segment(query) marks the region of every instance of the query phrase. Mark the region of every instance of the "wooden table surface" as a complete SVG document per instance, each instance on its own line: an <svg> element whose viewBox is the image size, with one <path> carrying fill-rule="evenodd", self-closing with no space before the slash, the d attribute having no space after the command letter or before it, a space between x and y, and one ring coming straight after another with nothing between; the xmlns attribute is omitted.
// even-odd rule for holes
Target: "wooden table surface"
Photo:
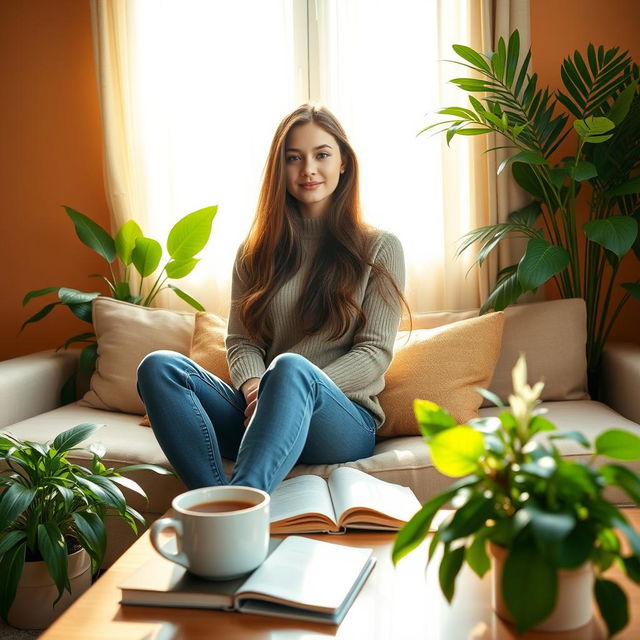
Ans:
<svg viewBox="0 0 640 640"><path fill-rule="evenodd" d="M455 598L449 606L439 591L436 562L425 572L426 544L417 549L394 568L389 557L395 534L376 532L364 532L333 536L309 536L339 544L372 547L377 558L377 565L341 625L335 626L244 614L198 609L180 609L119 605L120 591L116 586L154 553L147 532L82 596L41 636L41 640L170 640L203 638L269 640L319 640L329 638L368 640L432 640L499 640L517 638L512 628L496 616L491 609L491 579L489 573L481 580L465 566L458 579ZM631 613L630 624L617 636L616 640L638 640L640 636L640 587L627 579L619 568L613 568L606 574L621 583L629 598ZM526 640L594 640L606 637L604 625L596 615L590 624L573 632L551 634L529 632L520 637ZM640 528L640 509L628 509L626 513L636 528Z"/></svg>

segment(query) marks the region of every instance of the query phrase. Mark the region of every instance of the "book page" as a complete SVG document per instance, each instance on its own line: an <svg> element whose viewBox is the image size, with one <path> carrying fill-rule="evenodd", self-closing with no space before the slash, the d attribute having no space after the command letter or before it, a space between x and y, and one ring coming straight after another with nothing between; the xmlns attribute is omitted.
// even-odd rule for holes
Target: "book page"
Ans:
<svg viewBox="0 0 640 640"><path fill-rule="evenodd" d="M281 530L276 523L283 524L303 523L307 524L306 531L315 531L337 529L335 513L328 487L326 481L319 476L311 475L303 475L288 479L279 484L271 496L270 511L270 518L273 532Z"/></svg>
<svg viewBox="0 0 640 640"><path fill-rule="evenodd" d="M289 536L280 545L247 580L237 595L238 600L256 598L287 604L314 611L333 612L338 611L349 595L363 572L372 554L372 549L349 547L297 536Z"/></svg>
<svg viewBox="0 0 640 640"><path fill-rule="evenodd" d="M409 520L422 507L412 490L407 487L383 481L361 471L348 467L339 467L331 473L328 484L338 521L340 525L364 528L368 525L375 525L396 529Z"/></svg>

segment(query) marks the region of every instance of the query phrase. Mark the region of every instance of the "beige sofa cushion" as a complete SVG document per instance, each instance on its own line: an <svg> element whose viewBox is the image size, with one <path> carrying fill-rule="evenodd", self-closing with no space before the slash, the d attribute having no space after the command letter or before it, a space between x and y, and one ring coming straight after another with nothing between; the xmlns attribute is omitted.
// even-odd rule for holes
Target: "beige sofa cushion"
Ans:
<svg viewBox="0 0 640 640"><path fill-rule="evenodd" d="M482 400L475 387L485 388L489 385L499 353L504 320L504 314L499 312L463 320L431 329L416 329L410 333L399 332L392 362L385 376L385 388L378 398L387 418L377 434L382 437L420 434L413 412L414 399L430 400L445 408L462 424L477 416Z"/></svg>
<svg viewBox="0 0 640 640"><path fill-rule="evenodd" d="M510 306L504 310L505 316L501 351L490 386L492 391L505 400L511 391L511 371L520 353L526 354L529 382L545 379L545 387L542 394L542 401L588 399L586 368L586 307L583 299L563 299ZM455 312L442 312L415 314L413 318L413 329L429 329L448 323L478 316L478 309ZM401 328L409 328L406 320ZM490 405L486 401L483 406Z"/></svg>
<svg viewBox="0 0 640 640"><path fill-rule="evenodd" d="M169 349L185 354L189 353L194 324L194 313L184 312L134 305L106 297L98 297L93 302L93 321L98 343L98 355L95 371L91 378L90 388L80 402L82 406L142 415L145 407L137 394L136 383L137 368L144 356L158 349Z"/></svg>

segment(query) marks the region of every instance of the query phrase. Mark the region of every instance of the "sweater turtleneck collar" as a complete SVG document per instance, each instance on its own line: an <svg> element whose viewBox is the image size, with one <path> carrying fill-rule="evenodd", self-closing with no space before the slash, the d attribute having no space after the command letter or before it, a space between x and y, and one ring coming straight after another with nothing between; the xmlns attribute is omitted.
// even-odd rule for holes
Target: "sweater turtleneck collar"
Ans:
<svg viewBox="0 0 640 640"><path fill-rule="evenodd" d="M308 218L300 217L300 227L302 236L310 239L314 238L316 239L322 237L326 229L326 221L324 217Z"/></svg>

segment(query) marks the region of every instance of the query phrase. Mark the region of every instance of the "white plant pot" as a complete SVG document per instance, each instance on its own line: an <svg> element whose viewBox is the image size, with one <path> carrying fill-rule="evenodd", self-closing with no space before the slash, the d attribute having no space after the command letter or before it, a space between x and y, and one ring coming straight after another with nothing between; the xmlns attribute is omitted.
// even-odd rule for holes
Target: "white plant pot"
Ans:
<svg viewBox="0 0 640 640"><path fill-rule="evenodd" d="M572 630L583 626L589 623L592 617L592 606L594 574L591 563L586 563L575 569L558 571L558 585L556 605L550 616L532 628L537 631L556 632ZM510 622L513 620L505 604L502 593L502 576L507 550L491 543L489 548L494 560L493 567L493 608L498 616Z"/></svg>
<svg viewBox="0 0 640 640"><path fill-rule="evenodd" d="M68 560L68 569L71 588L71 593L64 591L60 600L53 606L58 594L57 589L49 573L44 561L25 562L23 572L18 585L15 599L8 613L8 623L15 627L25 629L44 629L77 599L91 585L91 564L89 555L83 548L69 555Z"/></svg>

